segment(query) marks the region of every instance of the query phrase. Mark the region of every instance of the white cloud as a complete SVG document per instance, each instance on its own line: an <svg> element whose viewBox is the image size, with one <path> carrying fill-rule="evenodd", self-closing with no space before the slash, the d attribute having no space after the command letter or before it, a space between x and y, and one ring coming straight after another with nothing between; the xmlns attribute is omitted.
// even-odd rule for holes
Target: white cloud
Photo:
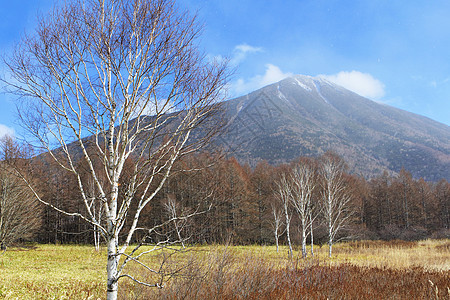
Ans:
<svg viewBox="0 0 450 300"><path fill-rule="evenodd" d="M258 47L254 47L244 43L245 44L242 44L235 46L235 51L239 51L244 53L251 52L261 52L262 50L262 48Z"/></svg>
<svg viewBox="0 0 450 300"><path fill-rule="evenodd" d="M0 124L0 138L6 135L13 136L15 135L15 133L14 129L11 128L6 126L7 125Z"/></svg>
<svg viewBox="0 0 450 300"><path fill-rule="evenodd" d="M257 75L247 80L241 78L231 85L231 91L233 96L237 96L245 94L253 91L263 87L270 84L277 82L285 78L289 77L293 75L292 73L284 73L280 68L276 66L271 64L267 64L265 72L263 75Z"/></svg>
<svg viewBox="0 0 450 300"><path fill-rule="evenodd" d="M262 48L258 47L254 47L244 43L236 46L235 47L233 51L233 56L230 61L231 65L235 66L242 62L247 56L250 53L262 52L263 50Z"/></svg>
<svg viewBox="0 0 450 300"><path fill-rule="evenodd" d="M385 94L385 87L383 83L369 74L353 70L354 71L349 72L343 71L337 74L333 75L319 75L319 76L328 80L343 87L356 93L362 96L373 99L378 99L382 98Z"/></svg>

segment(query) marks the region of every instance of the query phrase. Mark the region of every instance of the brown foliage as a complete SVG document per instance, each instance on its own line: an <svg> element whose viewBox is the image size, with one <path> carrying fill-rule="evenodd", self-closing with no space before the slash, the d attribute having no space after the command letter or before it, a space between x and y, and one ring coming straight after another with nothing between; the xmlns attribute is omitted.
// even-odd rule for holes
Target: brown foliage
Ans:
<svg viewBox="0 0 450 300"><path fill-rule="evenodd" d="M40 225L41 210L38 202L34 199L34 195L30 192L19 175L19 168L26 176L31 177L31 172L26 159L28 154L26 147L22 147L12 138L7 136L0 139L0 244L1 250L6 250L6 246L17 241L24 241L32 239Z"/></svg>
<svg viewBox="0 0 450 300"><path fill-rule="evenodd" d="M166 288L157 291L150 289L134 288L136 299L450 299L449 286L449 271L428 271L418 267L400 270L385 268L363 267L347 264L336 266L327 266L321 265L317 262L312 262L304 267L287 266L281 267L262 257L240 257L232 252L227 250L217 253L206 261L190 263L189 276L175 278ZM132 286L128 285L123 294L125 300L130 293ZM388 243L399 245L404 243L398 242Z"/></svg>
<svg viewBox="0 0 450 300"><path fill-rule="evenodd" d="M297 164L307 164L317 169L317 160L301 158L291 164L274 167L264 162L259 164L252 170L247 166L239 164L235 159L225 159L222 154L201 153L184 156L174 167L174 171L157 197L142 213L143 226L151 227L165 219L163 206L168 197L174 197L179 208L186 211L207 210L207 213L194 217L184 233L195 243L224 243L231 235L235 244L273 244L275 240L272 230L273 217L270 208L277 205L274 195L274 181ZM351 236L356 239L407 240L420 240L428 238L448 238L450 232L447 228L450 190L450 185L445 179L437 184L413 179L404 171L401 177L392 177L386 173L369 181L353 175L345 174L346 188L352 199L350 205L354 213L349 221L350 225L338 238L345 236ZM92 243L92 229L82 221L64 216L58 213L48 211L45 215L44 225L39 236L39 242L63 242ZM46 191L45 199L51 203L75 211L84 213L82 206L76 204L80 196L76 189L76 180L56 172L52 177L46 169L54 169L54 165L48 162L42 165L41 191ZM319 244L325 243L326 234L322 219L316 218L314 225L314 243ZM131 162L127 162L119 187L120 196L126 193L130 181L130 173L134 166ZM294 244L300 243L301 236L298 231L301 227L299 217L294 214L291 224L292 228L291 237ZM318 202L320 188L313 192L313 201ZM285 242L285 233L280 238L280 242ZM136 192L136 197L141 194L142 187ZM136 209L136 205L130 207L132 214ZM127 220L125 228L129 227L131 220ZM88 177L81 171L83 180ZM408 220L408 227L406 227L406 215Z"/></svg>

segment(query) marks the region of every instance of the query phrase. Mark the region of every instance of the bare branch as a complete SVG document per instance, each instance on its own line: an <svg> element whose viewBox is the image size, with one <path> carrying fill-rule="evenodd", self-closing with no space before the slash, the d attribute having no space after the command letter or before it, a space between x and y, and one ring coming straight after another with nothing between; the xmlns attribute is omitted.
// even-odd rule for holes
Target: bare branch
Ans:
<svg viewBox="0 0 450 300"><path fill-rule="evenodd" d="M23 99L21 119L36 143L64 170L75 175L83 212L69 212L43 199L37 190L32 189L33 194L44 204L64 214L79 217L100 229L105 237L108 250L108 300L117 297L117 280L121 275L118 253L123 253L134 239L142 212L161 190L171 173L175 162L181 157L203 147L217 131L214 115L219 109L218 103L225 98L224 89L228 79L226 61L212 62L198 49L197 42L201 29L195 17L177 7L174 0L86 0L65 1L49 14L40 19L34 35L27 36L18 44L17 49L5 62L10 71L12 80L7 83L11 91ZM125 242L119 247L119 237L127 220L132 223L125 233ZM174 215L171 222L184 219ZM121 186L126 174L127 183ZM195 130L196 139L191 138Z"/></svg>

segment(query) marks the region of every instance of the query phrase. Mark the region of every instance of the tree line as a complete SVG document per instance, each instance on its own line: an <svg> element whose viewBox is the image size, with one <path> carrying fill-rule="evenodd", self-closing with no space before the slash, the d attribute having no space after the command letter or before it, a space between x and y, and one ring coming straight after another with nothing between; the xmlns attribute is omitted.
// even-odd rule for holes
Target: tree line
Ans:
<svg viewBox="0 0 450 300"><path fill-rule="evenodd" d="M348 173L343 159L329 152L318 158L301 157L288 164L273 166L262 160L253 168L245 164L241 164L234 158L227 158L219 154L202 153L185 156L175 164L172 176L168 178L161 191L142 213L143 226L152 227L162 223L150 236L151 242L172 239L188 243L223 243L231 240L238 244L302 244L302 255L306 256L306 243L331 245L335 241L342 239L401 239L410 240L448 237L450 221L450 185L445 179L435 183L413 178L405 169L392 176L386 172L374 178L368 179ZM37 205L33 200L33 196L23 182L11 175L6 168L2 168L0 179L0 210L2 218L0 237L6 243L15 240L30 240L41 243L75 243L100 245L103 241L97 228L74 215L70 216L53 209L52 205L67 211L85 213L85 209L79 200L80 194L77 184L77 177L66 174L54 165L52 160L41 159L26 163L22 160L44 200L52 206ZM20 150L11 142L3 147L2 161L11 160ZM119 184L119 193L126 193L128 177L124 176ZM94 198L99 195L93 183L87 191L88 197ZM12 232L6 228L24 219L29 220ZM105 218L101 204L92 210L100 218ZM131 161L127 161L124 174L134 168ZM8 214L16 214L17 221L7 222ZM89 182L89 172L81 172L84 182ZM131 226L132 220L128 216L124 227ZM142 236L138 232L132 242L138 242ZM139 197L143 191L138 191L134 197ZM138 207L132 207L130 216ZM192 218L176 218L188 215ZM81 162L79 168L84 169Z"/></svg>
<svg viewBox="0 0 450 300"><path fill-rule="evenodd" d="M24 35L11 54L2 58L9 75L0 79L6 90L19 97L18 108L20 122L28 133L27 142L39 147L42 154L36 157L28 147L20 147L11 139L4 140L0 161L0 238L1 248L17 239L27 239L43 243L89 243L106 246L106 299L117 300L118 282L124 277L149 287L161 287L161 283L142 282L124 270L126 265L131 262L161 276L161 268L149 268L139 257L175 245L183 247L188 243L220 243L224 242L268 244L287 241L291 249L300 239L305 250L305 242L328 243L331 251L333 242L346 237L413 238L432 235L448 229L448 182L437 185L415 181L407 174L368 181L347 173L343 160L330 153L316 159L301 158L287 165L271 166L263 161L254 168L218 154L199 153L224 126L220 114L230 76L227 59L211 59L198 47L202 27L197 18L172 0L84 0L58 2L51 12L40 17L33 33ZM150 245L151 249L140 254L141 245Z"/></svg>

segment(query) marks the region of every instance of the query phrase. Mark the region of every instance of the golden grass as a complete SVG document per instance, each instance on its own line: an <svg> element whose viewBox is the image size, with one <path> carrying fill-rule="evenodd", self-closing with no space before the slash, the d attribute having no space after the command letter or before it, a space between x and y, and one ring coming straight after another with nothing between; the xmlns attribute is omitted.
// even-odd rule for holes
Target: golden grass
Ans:
<svg viewBox="0 0 450 300"><path fill-rule="evenodd" d="M332 260L334 262L340 263L344 262L359 266L398 269L410 269L416 267L420 267L426 270L446 271L450 271L450 240L427 240L416 242L394 241L387 242L373 241L360 241L345 243L341 243L334 247L334 254Z"/></svg>
<svg viewBox="0 0 450 300"><path fill-rule="evenodd" d="M106 272L104 265L105 259L103 253L97 253L92 246L44 245L39 245L32 248L9 248L0 258L0 299L96 299L102 296L98 293L103 289Z"/></svg>
<svg viewBox="0 0 450 300"><path fill-rule="evenodd" d="M418 242L408 242L396 241L388 242L361 241L336 244L333 249L333 256L329 260L327 247L315 247L315 255L313 259L309 252L307 259L300 259L298 248L294 255L294 260L287 260L287 247L281 247L277 254L275 246L225 246L221 245L192 247L189 251L166 258L165 269L169 271L182 267L180 274L191 275L194 279L186 281L186 277L182 281L174 279L168 282L167 295L164 289L160 291L144 289L127 279L120 282L120 297L130 299L147 299L150 292L156 298L177 299L174 289L178 291L192 289L193 285L213 286L216 294L233 292L233 286L228 278L241 278L239 284L270 286L276 291L275 282L270 285L260 283L269 280L270 272L284 272L288 270L305 270L313 268L317 274L343 268L340 272L360 272L357 270L378 270L377 276L383 276L383 270L393 270L407 274L430 272L434 277L417 277L420 283L432 287L428 280L441 280L447 276L450 288L450 240L427 240ZM96 252L92 246L54 245L38 245L32 248L9 248L0 258L0 299L103 299L105 295L106 261L105 251ZM160 277L150 275L137 265L132 263L127 270L143 280L158 281ZM142 261L152 265L159 264L164 257L161 252ZM251 271L252 277L260 279L256 282L243 278L235 274L246 274ZM245 299L244 295L235 298ZM358 267L353 270L350 266ZM444 285L440 283L441 290Z"/></svg>
<svg viewBox="0 0 450 300"><path fill-rule="evenodd" d="M314 246L314 257L311 256L309 245L307 249L308 256L306 260L301 258L301 247L294 247L294 259L300 265L304 264L308 265L313 261L316 263L327 266L333 265L348 264L364 267L370 267L387 268L400 270L418 267L433 271L450 271L450 240L427 240L415 242L395 241L356 241L340 243L333 246L333 254L330 260L328 256L328 246ZM243 254L245 253L257 257L262 256L266 259L279 262L286 262L288 255L288 246L281 246L277 254L275 246L232 246L232 251ZM216 246L220 248L224 246Z"/></svg>

